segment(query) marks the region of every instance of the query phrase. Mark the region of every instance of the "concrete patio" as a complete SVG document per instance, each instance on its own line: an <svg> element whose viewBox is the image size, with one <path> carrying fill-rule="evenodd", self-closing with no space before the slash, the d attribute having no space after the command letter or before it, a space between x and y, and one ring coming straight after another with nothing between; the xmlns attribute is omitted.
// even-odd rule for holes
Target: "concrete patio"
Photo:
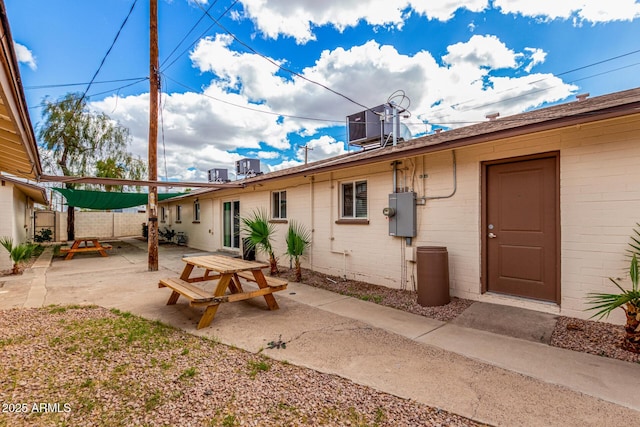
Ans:
<svg viewBox="0 0 640 427"><path fill-rule="evenodd" d="M473 306L459 320L445 323L300 284L291 282L287 290L275 294L280 310L268 311L262 298L222 305L209 328L195 330L202 309L190 308L183 298L174 306L165 305L171 291L156 287L160 278L178 275L183 268L182 255L198 253L188 247L160 246L160 269L154 273L147 270L146 243L135 239L121 239L122 244L114 243L109 257L79 254L72 261L52 260L49 250L22 276L0 278L0 309L44 306L54 304L93 304L128 311L146 318L165 322L195 335L210 337L251 352L261 351L269 357L344 377L361 384L493 425L562 426L596 426L628 424L640 416L640 399L636 396L640 365L556 348L516 336L518 331L490 332L469 327L491 314L492 306ZM287 342L286 348L267 349L267 343L279 340ZM541 330L532 333L543 334L548 328L544 319L539 319Z"/></svg>

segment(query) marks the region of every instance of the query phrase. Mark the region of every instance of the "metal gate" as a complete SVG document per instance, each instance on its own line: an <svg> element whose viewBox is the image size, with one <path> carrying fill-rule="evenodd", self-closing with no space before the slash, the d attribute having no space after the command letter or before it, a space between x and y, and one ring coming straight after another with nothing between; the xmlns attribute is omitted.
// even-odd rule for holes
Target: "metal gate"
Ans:
<svg viewBox="0 0 640 427"><path fill-rule="evenodd" d="M58 241L58 237L56 227L56 212L48 210L35 210L34 213L34 222L33 231L34 235L32 237L34 241L37 241L44 236L48 234L45 230L50 230L51 241Z"/></svg>

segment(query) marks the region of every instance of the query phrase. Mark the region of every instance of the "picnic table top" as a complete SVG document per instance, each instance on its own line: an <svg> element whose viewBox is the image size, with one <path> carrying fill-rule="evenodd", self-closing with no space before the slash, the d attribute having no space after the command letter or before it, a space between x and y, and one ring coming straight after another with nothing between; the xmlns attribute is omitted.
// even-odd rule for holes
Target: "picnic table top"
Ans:
<svg viewBox="0 0 640 427"><path fill-rule="evenodd" d="M268 264L263 262L250 261L226 256L216 255L204 255L202 256L191 256L183 258L184 262L195 266L223 274L227 274L250 270L259 270L268 266Z"/></svg>

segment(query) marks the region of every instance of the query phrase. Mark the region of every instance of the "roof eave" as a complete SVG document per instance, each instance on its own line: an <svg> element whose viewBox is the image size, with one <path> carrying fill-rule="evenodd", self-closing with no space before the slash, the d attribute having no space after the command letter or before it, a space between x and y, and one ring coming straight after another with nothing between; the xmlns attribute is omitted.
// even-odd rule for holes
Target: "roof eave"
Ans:
<svg viewBox="0 0 640 427"><path fill-rule="evenodd" d="M35 202L42 205L48 205L48 199L46 193L46 189L37 185L26 182L21 181L4 175L0 175L0 181L4 181L9 182L19 189L29 197Z"/></svg>
<svg viewBox="0 0 640 427"><path fill-rule="evenodd" d="M28 111L28 108L22 85L17 58L14 47L4 1L0 1L0 24L3 36L0 42L2 46L2 71L4 75L2 87L2 97L6 103L15 132L19 136L24 156L30 166L30 171L18 169L5 171L14 175L37 180L42 174L42 167L38 151L35 135Z"/></svg>

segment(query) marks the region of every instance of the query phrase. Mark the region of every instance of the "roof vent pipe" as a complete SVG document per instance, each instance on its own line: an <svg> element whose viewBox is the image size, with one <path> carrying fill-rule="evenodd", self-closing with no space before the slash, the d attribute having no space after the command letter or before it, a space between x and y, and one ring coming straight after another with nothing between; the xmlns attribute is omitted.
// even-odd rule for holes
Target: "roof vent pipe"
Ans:
<svg viewBox="0 0 640 427"><path fill-rule="evenodd" d="M491 121L496 120L500 115L500 113L498 112L494 112L490 113L487 113L485 117Z"/></svg>
<svg viewBox="0 0 640 427"><path fill-rule="evenodd" d="M576 95L576 97L578 100L579 101L583 101L589 97L590 95L590 93L584 93Z"/></svg>

